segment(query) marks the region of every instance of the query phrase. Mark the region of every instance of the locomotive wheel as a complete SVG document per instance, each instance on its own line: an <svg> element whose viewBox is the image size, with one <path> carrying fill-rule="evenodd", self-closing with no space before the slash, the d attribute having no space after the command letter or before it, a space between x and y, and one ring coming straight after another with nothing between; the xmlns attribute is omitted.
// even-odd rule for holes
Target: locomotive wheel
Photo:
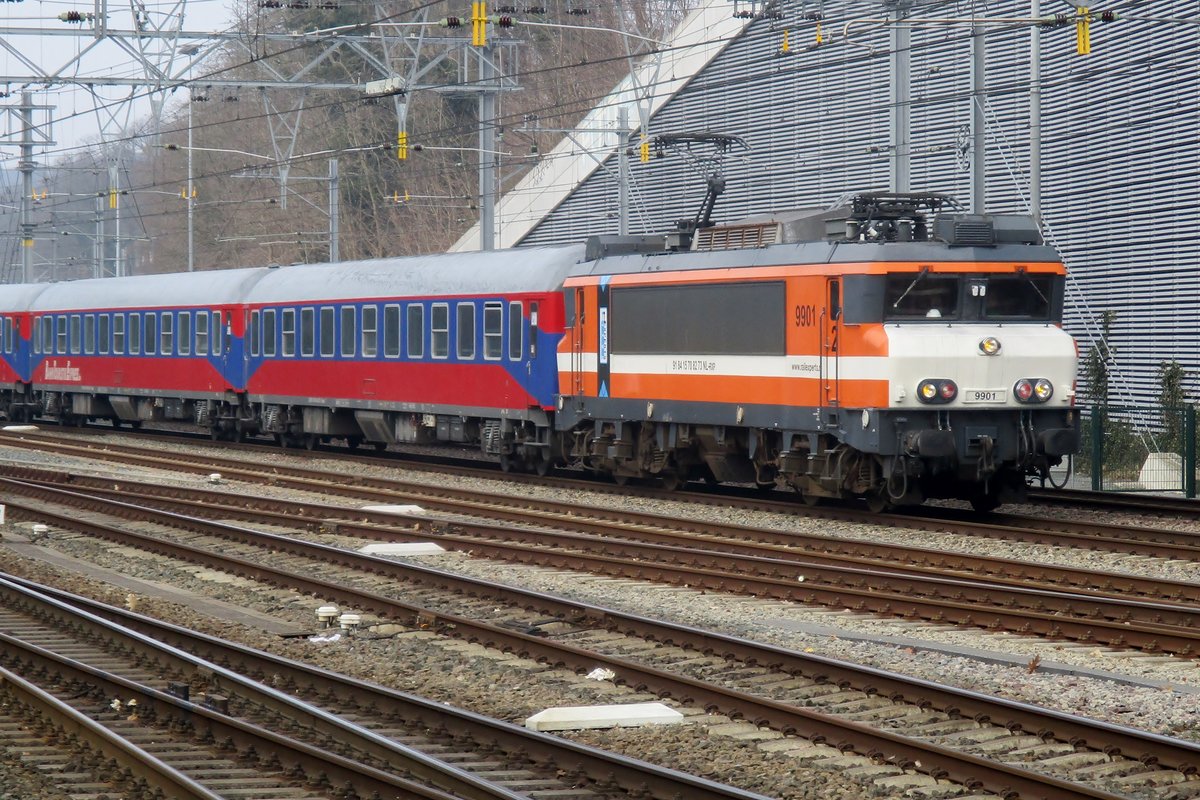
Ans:
<svg viewBox="0 0 1200 800"><path fill-rule="evenodd" d="M538 476L544 477L549 474L552 468L552 463L549 457L545 454L540 454L535 461L533 466L534 470Z"/></svg>
<svg viewBox="0 0 1200 800"><path fill-rule="evenodd" d="M680 490L686 483L678 472L665 470L660 473L660 478L663 489L671 492Z"/></svg>
<svg viewBox="0 0 1200 800"><path fill-rule="evenodd" d="M866 502L867 507L870 512L876 514L891 510L894 507L885 494L886 490L878 490L866 494L864 498Z"/></svg>

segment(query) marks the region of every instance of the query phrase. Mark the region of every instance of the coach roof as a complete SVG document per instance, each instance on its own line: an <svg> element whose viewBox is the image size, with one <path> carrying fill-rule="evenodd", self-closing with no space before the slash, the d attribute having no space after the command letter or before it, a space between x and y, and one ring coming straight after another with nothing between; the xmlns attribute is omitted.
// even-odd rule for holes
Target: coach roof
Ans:
<svg viewBox="0 0 1200 800"><path fill-rule="evenodd" d="M50 284L31 303L30 310L37 312L52 312L66 310L98 310L144 308L205 307L239 303L250 285L269 271L265 268L255 268L136 276L113 279L91 279Z"/></svg>
<svg viewBox="0 0 1200 800"><path fill-rule="evenodd" d="M384 297L460 296L553 291L560 289L564 279L584 253L583 245L523 248L479 252L444 254L274 268L248 292L246 299L252 305Z"/></svg>

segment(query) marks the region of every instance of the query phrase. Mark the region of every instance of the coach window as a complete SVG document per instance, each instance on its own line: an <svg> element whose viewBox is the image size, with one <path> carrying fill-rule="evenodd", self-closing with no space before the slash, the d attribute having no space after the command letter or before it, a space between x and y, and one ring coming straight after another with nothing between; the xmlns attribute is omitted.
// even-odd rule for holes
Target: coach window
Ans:
<svg viewBox="0 0 1200 800"><path fill-rule="evenodd" d="M72 355L81 353L82 338L81 331L82 321L81 316L76 314L70 316L69 339L69 351Z"/></svg>
<svg viewBox="0 0 1200 800"><path fill-rule="evenodd" d="M518 301L509 303L508 334L509 338L508 345L509 360L520 360L523 354L523 333L524 329L523 322L522 303Z"/></svg>
<svg viewBox="0 0 1200 800"><path fill-rule="evenodd" d="M503 353L503 305L499 302L489 302L484 304L484 358L488 360L499 360Z"/></svg>
<svg viewBox="0 0 1200 800"><path fill-rule="evenodd" d="M212 315L211 333L212 345L211 353L218 356L223 355L226 338L226 327L222 325L221 318L221 313L214 311ZM231 319L227 311L226 324L229 325L228 337L232 339Z"/></svg>
<svg viewBox="0 0 1200 800"><path fill-rule="evenodd" d="M174 354L174 318L172 313L168 312L164 312L160 314L160 353L165 356L169 356Z"/></svg>
<svg viewBox="0 0 1200 800"><path fill-rule="evenodd" d="M431 333L432 337L431 350L431 356L435 358L448 358L449 346L449 308L447 303L434 303L431 308Z"/></svg>
<svg viewBox="0 0 1200 800"><path fill-rule="evenodd" d="M389 358L398 358L400 354L401 335L400 330L400 305L390 304L384 307L384 319L383 323L384 335L384 357Z"/></svg>
<svg viewBox="0 0 1200 800"><path fill-rule="evenodd" d="M475 355L475 303L459 303L456 307L456 327L457 339L456 354L459 359L473 359Z"/></svg>
<svg viewBox="0 0 1200 800"><path fill-rule="evenodd" d="M302 356L307 357L313 357L315 350L315 308L308 307L301 309L300 324L300 351Z"/></svg>
<svg viewBox="0 0 1200 800"><path fill-rule="evenodd" d="M100 314L98 320L98 352L103 355L107 355L110 351L111 333L111 321L112 317L108 314Z"/></svg>
<svg viewBox="0 0 1200 800"><path fill-rule="evenodd" d="M92 355L96 352L95 334L96 324L96 317L92 314L88 314L83 317L84 329L84 334L83 349L85 354Z"/></svg>
<svg viewBox="0 0 1200 800"><path fill-rule="evenodd" d="M409 304L407 308L407 356L414 359L424 357L424 307L418 304Z"/></svg>
<svg viewBox="0 0 1200 800"><path fill-rule="evenodd" d="M532 358L537 356L537 336L539 321L539 304L536 302L530 302L529 330L530 332L529 350L529 354Z"/></svg>
<svg viewBox="0 0 1200 800"><path fill-rule="evenodd" d="M260 316L260 311L254 309L251 313L251 356L259 356L262 351L262 340Z"/></svg>
<svg viewBox="0 0 1200 800"><path fill-rule="evenodd" d="M285 357L294 357L296 354L296 313L294 309L284 309L282 312L281 329L282 335L281 354Z"/></svg>
<svg viewBox="0 0 1200 800"><path fill-rule="evenodd" d="M340 317L340 354L344 357L353 357L355 353L355 325L356 309L352 306L342 306Z"/></svg>
<svg viewBox="0 0 1200 800"><path fill-rule="evenodd" d="M15 352L14 326L12 317L6 317L4 320L4 339L6 352L11 353Z"/></svg>
<svg viewBox="0 0 1200 800"><path fill-rule="evenodd" d="M57 348L53 351L57 354L67 354L67 319L66 315L61 315L57 317Z"/></svg>
<svg viewBox="0 0 1200 800"><path fill-rule="evenodd" d="M265 357L274 357L276 354L276 319L277 313L275 309L270 309L262 311L262 352Z"/></svg>
<svg viewBox="0 0 1200 800"><path fill-rule="evenodd" d="M55 319L53 316L45 316L43 320L42 353L49 355L54 353L54 341Z"/></svg>
<svg viewBox="0 0 1200 800"><path fill-rule="evenodd" d="M334 356L335 350L335 309L331 307L324 307L320 309L320 355L323 357L330 357Z"/></svg>
<svg viewBox="0 0 1200 800"><path fill-rule="evenodd" d="M157 314L150 312L145 314L143 322L143 352L147 355L152 355L156 354L157 340Z"/></svg>
<svg viewBox="0 0 1200 800"><path fill-rule="evenodd" d="M377 356L378 330L378 307L374 305L367 305L362 308L361 334L362 340L362 355L369 358Z"/></svg>
<svg viewBox="0 0 1200 800"><path fill-rule="evenodd" d="M126 316L123 314L116 314L113 318L113 353L117 355L126 355Z"/></svg>
<svg viewBox="0 0 1200 800"><path fill-rule="evenodd" d="M209 313L204 311L197 313L195 323L195 354L198 356L206 356L209 352L208 348L209 344Z"/></svg>
<svg viewBox="0 0 1200 800"><path fill-rule="evenodd" d="M179 355L186 356L191 355L192 329L192 315L190 311L179 312L178 319L178 351Z"/></svg>
<svg viewBox="0 0 1200 800"><path fill-rule="evenodd" d="M128 319L128 354L133 355L140 354L142 341L141 337L142 335L141 315L137 313L130 313Z"/></svg>

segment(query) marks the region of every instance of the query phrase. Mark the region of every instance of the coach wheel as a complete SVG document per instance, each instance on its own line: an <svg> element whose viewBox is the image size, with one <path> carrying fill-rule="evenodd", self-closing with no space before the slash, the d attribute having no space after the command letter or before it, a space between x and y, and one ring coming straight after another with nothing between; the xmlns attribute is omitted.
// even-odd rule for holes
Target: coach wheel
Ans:
<svg viewBox="0 0 1200 800"><path fill-rule="evenodd" d="M361 437L355 436L346 437L346 445L349 450L357 450L360 445L361 445L362 441Z"/></svg>
<svg viewBox="0 0 1200 800"><path fill-rule="evenodd" d="M614 473L611 476L615 484L623 487L628 485L632 482L632 477L626 474Z"/></svg>
<svg viewBox="0 0 1200 800"><path fill-rule="evenodd" d="M533 464L533 468L537 475L544 477L551 471L552 463L548 455L544 453L538 453Z"/></svg>
<svg viewBox="0 0 1200 800"><path fill-rule="evenodd" d="M375 442L371 444L376 452L385 452L388 446L386 442Z"/></svg>
<svg viewBox="0 0 1200 800"><path fill-rule="evenodd" d="M992 491L977 493L970 498L970 502L973 508L976 512L985 513L993 511L1001 505L1001 503L998 493Z"/></svg>
<svg viewBox="0 0 1200 800"><path fill-rule="evenodd" d="M684 486L686 482L679 473L673 470L665 470L660 473L661 484L664 490L671 492L680 490Z"/></svg>
<svg viewBox="0 0 1200 800"><path fill-rule="evenodd" d="M801 494L801 498L804 504L809 507L815 507L820 506L823 502L824 498L818 495L802 492Z"/></svg>
<svg viewBox="0 0 1200 800"><path fill-rule="evenodd" d="M499 454L499 465L502 471L506 473L511 472L513 468L512 456L506 453Z"/></svg>
<svg viewBox="0 0 1200 800"><path fill-rule="evenodd" d="M318 434L309 433L303 435L303 445L306 450L314 450L319 440Z"/></svg>

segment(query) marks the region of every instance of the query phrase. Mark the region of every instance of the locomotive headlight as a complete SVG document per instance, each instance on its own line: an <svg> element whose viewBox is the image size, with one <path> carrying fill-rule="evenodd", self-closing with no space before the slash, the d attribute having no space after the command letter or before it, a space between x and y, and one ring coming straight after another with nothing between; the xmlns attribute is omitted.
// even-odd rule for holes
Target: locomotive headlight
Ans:
<svg viewBox="0 0 1200 800"><path fill-rule="evenodd" d="M1020 402L1025 403L1030 401L1034 394L1034 386L1033 382L1027 379L1020 379L1014 385L1014 396Z"/></svg>
<svg viewBox="0 0 1200 800"><path fill-rule="evenodd" d="M1037 401L1043 403L1049 400L1053 395L1053 385L1049 380L1042 378L1034 382L1033 392Z"/></svg>
<svg viewBox="0 0 1200 800"><path fill-rule="evenodd" d="M993 337L987 337L979 341L978 347L981 353L988 356L992 356L998 354L1001 349L1001 344L997 338Z"/></svg>
<svg viewBox="0 0 1200 800"><path fill-rule="evenodd" d="M925 379L917 387L918 398L925 403L947 403L953 400L957 395L957 386L954 381L947 379Z"/></svg>

